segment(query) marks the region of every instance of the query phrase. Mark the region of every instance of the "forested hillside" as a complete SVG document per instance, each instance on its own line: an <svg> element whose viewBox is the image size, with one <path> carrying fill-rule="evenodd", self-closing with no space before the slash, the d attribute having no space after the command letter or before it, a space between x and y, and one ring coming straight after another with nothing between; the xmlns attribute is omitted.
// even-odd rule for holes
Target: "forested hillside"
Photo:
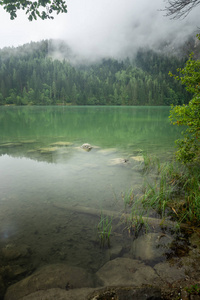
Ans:
<svg viewBox="0 0 200 300"><path fill-rule="evenodd" d="M5 48L0 50L0 105L8 104L25 105L50 105L61 104L84 105L161 105L180 104L187 103L190 98L190 96L180 84L168 76L169 71L175 72L178 67L183 67L185 60L177 57L157 53L150 50L139 50L134 60L127 59L123 61L118 61L114 59L105 59L100 62L86 65L72 65L68 59L59 60L54 59L49 55L52 51L49 50L50 41L45 40L41 42L28 44L15 48Z"/></svg>

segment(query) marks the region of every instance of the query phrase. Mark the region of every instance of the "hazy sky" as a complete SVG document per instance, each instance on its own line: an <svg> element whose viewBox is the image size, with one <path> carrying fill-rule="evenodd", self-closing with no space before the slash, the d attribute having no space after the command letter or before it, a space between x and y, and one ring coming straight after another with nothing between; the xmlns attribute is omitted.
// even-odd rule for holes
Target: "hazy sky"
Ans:
<svg viewBox="0 0 200 300"><path fill-rule="evenodd" d="M165 5L164 0L71 0L67 1L68 9L68 13L55 16L55 20L40 20L29 22L23 11L19 13L17 19L12 21L4 10L0 7L0 48L7 46L17 46L32 41L39 41L43 39L65 39L69 44L77 53L81 53L87 56L121 56L129 54L140 46L148 45L152 47L157 47L157 43L164 41L173 42L181 42L191 33L195 34L199 24L200 7L195 8L188 17L183 20L171 20L164 16L164 12L160 11Z"/></svg>

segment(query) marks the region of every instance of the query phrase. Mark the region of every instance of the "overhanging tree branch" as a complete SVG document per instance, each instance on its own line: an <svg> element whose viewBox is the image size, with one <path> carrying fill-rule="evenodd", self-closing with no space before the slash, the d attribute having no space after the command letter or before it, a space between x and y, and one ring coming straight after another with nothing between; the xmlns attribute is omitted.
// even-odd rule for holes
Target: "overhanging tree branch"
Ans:
<svg viewBox="0 0 200 300"><path fill-rule="evenodd" d="M23 9L28 16L28 18L31 22L34 18L36 20L38 17L44 20L45 19L51 19L55 18L52 15L55 11L57 14L62 13L66 13L67 11L67 6L65 2L65 0L39 0L35 1L29 0L0 0L0 4L10 15L11 20L15 19L17 16L17 11Z"/></svg>
<svg viewBox="0 0 200 300"><path fill-rule="evenodd" d="M200 0L166 0L168 4L165 8L164 10L166 11L166 15L172 17L172 19L186 18L185 17L191 12L191 10L200 4Z"/></svg>

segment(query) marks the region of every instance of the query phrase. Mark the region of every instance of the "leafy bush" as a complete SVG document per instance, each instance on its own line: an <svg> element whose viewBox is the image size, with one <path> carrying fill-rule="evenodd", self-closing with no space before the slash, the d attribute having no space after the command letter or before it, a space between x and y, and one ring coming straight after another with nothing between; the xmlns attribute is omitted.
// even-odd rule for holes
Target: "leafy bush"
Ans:
<svg viewBox="0 0 200 300"><path fill-rule="evenodd" d="M169 72L170 76L173 76L176 80L180 80L182 84L186 85L186 90L194 94L194 97L190 101L188 105L176 106L172 106L170 114L170 119L173 124L181 125L186 126L184 131L182 133L184 137L176 141L178 146L178 150L176 154L178 160L183 162L184 164L194 162L200 163L200 60L195 60L192 53L189 59L186 63L185 68L176 70L180 73L180 76L176 76Z"/></svg>

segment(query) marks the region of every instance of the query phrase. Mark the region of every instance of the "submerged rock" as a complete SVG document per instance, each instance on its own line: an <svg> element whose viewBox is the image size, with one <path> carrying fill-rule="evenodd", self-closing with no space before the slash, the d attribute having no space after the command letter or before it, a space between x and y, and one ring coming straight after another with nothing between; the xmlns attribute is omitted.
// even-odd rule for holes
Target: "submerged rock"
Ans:
<svg viewBox="0 0 200 300"><path fill-rule="evenodd" d="M41 154L44 154L53 153L58 150L58 147L43 147L45 148L41 148L37 150L40 151Z"/></svg>
<svg viewBox="0 0 200 300"><path fill-rule="evenodd" d="M147 260L151 260L151 261L163 256L170 247L172 241L171 237L161 233L148 233L150 234L145 234L139 237L133 241L131 249L132 254L134 258L138 259Z"/></svg>
<svg viewBox="0 0 200 300"><path fill-rule="evenodd" d="M103 281L105 287L106 286L125 286L129 285L136 286L140 286L143 284L152 284L156 281L155 280L159 278L155 271L151 267L146 265L142 262L138 260L135 260L127 258L117 258L107 263L96 273L99 278Z"/></svg>
<svg viewBox="0 0 200 300"><path fill-rule="evenodd" d="M195 232L196 233L193 233L189 239L190 242L192 246L194 246L200 253L200 241L199 234Z"/></svg>
<svg viewBox="0 0 200 300"><path fill-rule="evenodd" d="M69 266L65 264L54 264L45 266L34 273L30 276L24 279L9 287L7 291L5 296L5 300L17 300L23 297L31 294L41 290L47 290L51 289L58 288L65 290L65 292L72 289L87 287L93 288L102 285L97 275L92 274L81 268ZM32 298L35 299L40 299L38 298Z"/></svg>
<svg viewBox="0 0 200 300"><path fill-rule="evenodd" d="M128 161L129 163L128 159L120 158L114 158L113 160L112 158L108 164L110 166L125 165L127 165Z"/></svg>
<svg viewBox="0 0 200 300"><path fill-rule="evenodd" d="M175 265L172 265L168 262L162 262L164 263L159 263L154 266L154 268L156 272L160 277L164 279L164 281L168 283L172 283L179 280L184 279L186 276L186 269L183 267L180 268L180 266L173 264Z"/></svg>
<svg viewBox="0 0 200 300"><path fill-rule="evenodd" d="M41 290L19 299L20 300L84 300L88 299L87 296L95 289L89 288L81 288L67 291L59 288L53 288L51 289L45 290Z"/></svg>
<svg viewBox="0 0 200 300"><path fill-rule="evenodd" d="M4 148L8 147L12 147L10 148L15 147L22 146L22 143L6 143L4 144L0 144L0 149L1 147L3 148L6 147Z"/></svg>
<svg viewBox="0 0 200 300"><path fill-rule="evenodd" d="M20 143L25 144L31 144L36 143L36 140L22 140L24 141L20 141Z"/></svg>
<svg viewBox="0 0 200 300"><path fill-rule="evenodd" d="M7 244L2 250L2 254L5 259L9 261L10 260L14 260L19 258L20 257L29 257L31 255L31 251L29 246L25 245L18 245L20 246L13 244Z"/></svg>
<svg viewBox="0 0 200 300"><path fill-rule="evenodd" d="M35 149L31 149L26 152L31 154L32 153L37 153L37 150Z"/></svg>
<svg viewBox="0 0 200 300"><path fill-rule="evenodd" d="M115 246L110 248L109 251L110 259L112 260L120 256L123 250L123 247L121 245L117 245L117 243Z"/></svg>
<svg viewBox="0 0 200 300"><path fill-rule="evenodd" d="M89 144L88 143L84 143L81 147L83 149L88 152L91 151L93 147Z"/></svg>
<svg viewBox="0 0 200 300"><path fill-rule="evenodd" d="M27 271L28 273L28 269L19 265L6 265L8 266L4 266L0 268L0 274L8 280L17 278L18 277L25 274Z"/></svg>
<svg viewBox="0 0 200 300"><path fill-rule="evenodd" d="M97 152L99 153L106 156L107 155L109 155L117 152L117 149L115 148L111 148L107 149L102 149Z"/></svg>
<svg viewBox="0 0 200 300"><path fill-rule="evenodd" d="M65 147L73 145L74 144L70 142L66 142L58 141L60 142L56 142L49 145L51 146L64 147Z"/></svg>
<svg viewBox="0 0 200 300"><path fill-rule="evenodd" d="M161 296L161 291L159 288L153 287L138 287L138 288L130 286L125 286L127 287L110 287L95 291L88 298L88 300L92 300L113 299L121 299L131 300L135 299L140 300L155 300L162 299Z"/></svg>
<svg viewBox="0 0 200 300"><path fill-rule="evenodd" d="M5 291L5 287L3 279L1 275L0 276L0 299L4 299L3 298Z"/></svg>
<svg viewBox="0 0 200 300"><path fill-rule="evenodd" d="M144 157L142 156L133 156L129 158L133 159L132 160L140 162L144 162Z"/></svg>

